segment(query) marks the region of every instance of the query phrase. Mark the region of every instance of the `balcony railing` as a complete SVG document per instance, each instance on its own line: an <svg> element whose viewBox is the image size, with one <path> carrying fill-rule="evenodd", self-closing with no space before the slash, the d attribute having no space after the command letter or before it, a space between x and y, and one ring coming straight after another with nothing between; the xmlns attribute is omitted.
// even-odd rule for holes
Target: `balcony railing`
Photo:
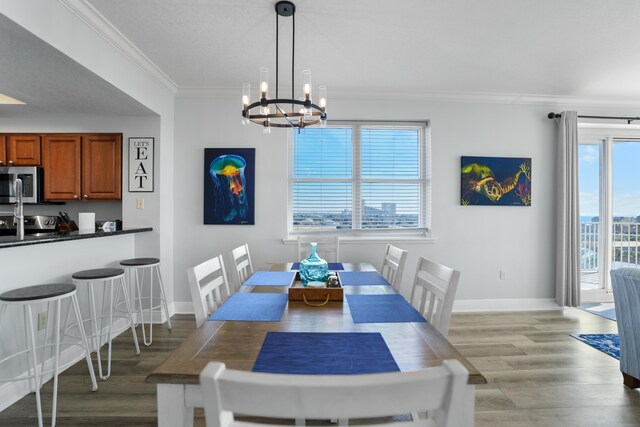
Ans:
<svg viewBox="0 0 640 427"><path fill-rule="evenodd" d="M640 222L614 222L612 226L612 240L611 244L612 252L612 269L616 269L622 267L640 267L640 255L639 251L640 243ZM599 222L580 222L581 264L581 272L583 288L599 287L598 271L600 266L599 257L599 250L600 226Z"/></svg>

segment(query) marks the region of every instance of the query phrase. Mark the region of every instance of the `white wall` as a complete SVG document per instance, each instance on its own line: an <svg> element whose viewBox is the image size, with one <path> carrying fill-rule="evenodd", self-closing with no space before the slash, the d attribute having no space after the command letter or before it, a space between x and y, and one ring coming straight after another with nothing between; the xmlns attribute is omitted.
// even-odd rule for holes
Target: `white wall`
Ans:
<svg viewBox="0 0 640 427"><path fill-rule="evenodd" d="M554 234L555 124L545 117L551 107L538 106L412 101L358 101L336 100L330 104L330 119L430 119L432 136L432 213L433 243L398 241L397 245L409 250L409 256L403 283L403 291L408 293L418 256L427 256L462 271L458 299L551 299L554 295ZM181 148L175 152L175 186L185 191L175 191L175 301L190 301L186 278L186 268L243 243L249 243L255 267L271 261L295 261L296 246L281 244L286 235L287 168L286 159L287 131L276 130L270 135L263 135L261 128L254 125L242 126L236 99L190 98L178 97L176 103L175 119L176 138ZM202 224L203 152L204 147L256 147L256 226L218 226ZM533 202L531 207L502 207L460 206L460 159L461 155L532 157L532 184ZM362 261L380 264L385 244L381 243L345 243L340 249L342 261ZM500 269L507 271L507 280L499 280Z"/></svg>

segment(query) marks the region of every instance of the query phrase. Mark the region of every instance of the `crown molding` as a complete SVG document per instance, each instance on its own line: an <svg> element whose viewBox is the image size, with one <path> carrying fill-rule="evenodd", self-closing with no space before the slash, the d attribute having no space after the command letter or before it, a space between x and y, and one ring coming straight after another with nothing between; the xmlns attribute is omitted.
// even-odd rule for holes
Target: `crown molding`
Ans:
<svg viewBox="0 0 640 427"><path fill-rule="evenodd" d="M567 106L579 106L619 108L640 107L640 99L628 98L582 97L551 95L519 94L496 93L439 91L405 92L359 91L331 91L330 99L391 100L419 100L453 102L487 103L524 105ZM179 87L176 93L176 97L206 98L210 97L219 98L240 98L241 87L233 88L213 87L207 86L197 87Z"/></svg>
<svg viewBox="0 0 640 427"><path fill-rule="evenodd" d="M163 87L167 89L174 94L178 91L178 85L154 63L127 38L96 9L86 0L57 0L77 16L98 34L115 47L147 74L155 80Z"/></svg>

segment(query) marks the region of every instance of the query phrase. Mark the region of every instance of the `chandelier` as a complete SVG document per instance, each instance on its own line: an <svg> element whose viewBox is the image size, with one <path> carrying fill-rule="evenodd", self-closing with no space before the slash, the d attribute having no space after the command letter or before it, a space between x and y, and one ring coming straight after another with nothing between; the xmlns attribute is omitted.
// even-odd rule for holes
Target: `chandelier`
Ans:
<svg viewBox="0 0 640 427"><path fill-rule="evenodd" d="M243 124L250 122L263 126L264 133L270 133L272 127L295 128L302 129L319 123L322 127L326 126L326 86L318 86L318 104L313 103L312 92L311 71L303 70L303 98L295 99L294 92L295 28L295 16L296 6L290 1L279 1L275 4L276 18L276 65L275 98L269 98L268 68L260 68L259 92L261 98L257 101L251 103L250 83L242 83ZM278 56L279 38L279 18L281 17L292 17L291 99L279 98L279 60Z"/></svg>

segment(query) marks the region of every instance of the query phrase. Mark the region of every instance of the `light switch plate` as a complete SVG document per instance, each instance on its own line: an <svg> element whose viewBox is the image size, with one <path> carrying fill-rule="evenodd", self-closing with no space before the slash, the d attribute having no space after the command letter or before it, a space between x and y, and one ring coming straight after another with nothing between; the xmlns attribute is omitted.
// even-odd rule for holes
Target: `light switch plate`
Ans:
<svg viewBox="0 0 640 427"><path fill-rule="evenodd" d="M144 208L144 199L142 198L137 198L136 201L136 209L141 210L145 209Z"/></svg>

